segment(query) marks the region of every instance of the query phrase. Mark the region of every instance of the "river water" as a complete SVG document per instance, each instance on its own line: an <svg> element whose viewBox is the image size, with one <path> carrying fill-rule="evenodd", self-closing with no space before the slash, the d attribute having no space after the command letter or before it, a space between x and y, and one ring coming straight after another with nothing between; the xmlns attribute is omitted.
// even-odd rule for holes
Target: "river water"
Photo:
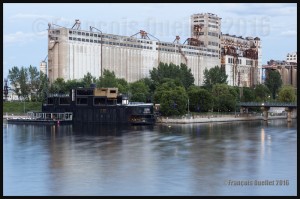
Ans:
<svg viewBox="0 0 300 199"><path fill-rule="evenodd" d="M297 125L296 120L288 124L284 118L267 122L257 121L226 123L192 124L177 125L173 124L157 124L153 126L119 126L67 125L55 126L3 124L3 195L25 196L29 195L36 196L97 196L118 195L143 196L147 195L162 196L196 196L257 195L297 195Z"/></svg>

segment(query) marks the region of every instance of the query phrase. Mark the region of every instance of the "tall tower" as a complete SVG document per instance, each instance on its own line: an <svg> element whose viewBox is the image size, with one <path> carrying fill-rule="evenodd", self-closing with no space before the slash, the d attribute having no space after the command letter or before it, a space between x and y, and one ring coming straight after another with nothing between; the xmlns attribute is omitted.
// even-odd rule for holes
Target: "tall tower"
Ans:
<svg viewBox="0 0 300 199"><path fill-rule="evenodd" d="M217 50L219 54L219 60L221 57L220 51L221 49L221 38L220 40L221 32L221 18L214 14L210 13L203 13L199 14L193 14L191 17L191 36L192 38L200 40L201 45L203 45L208 48L210 49Z"/></svg>
<svg viewBox="0 0 300 199"><path fill-rule="evenodd" d="M47 63L45 61L41 61L40 66L40 71L47 75Z"/></svg>

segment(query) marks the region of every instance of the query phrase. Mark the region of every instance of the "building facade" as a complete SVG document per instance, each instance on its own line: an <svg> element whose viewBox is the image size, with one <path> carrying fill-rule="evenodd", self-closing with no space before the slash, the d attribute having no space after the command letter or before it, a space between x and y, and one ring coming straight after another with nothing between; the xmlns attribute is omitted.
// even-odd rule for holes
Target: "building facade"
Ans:
<svg viewBox="0 0 300 199"><path fill-rule="evenodd" d="M228 77L228 85L235 86L251 87L252 86L261 83L262 63L262 54L260 38L256 37L248 37L244 38L241 36L238 37L234 35L222 34L221 39L221 57L222 57L221 61L221 65L225 70Z"/></svg>
<svg viewBox="0 0 300 199"><path fill-rule="evenodd" d="M225 62L221 64L221 60L230 60L230 54L223 53L229 51L223 49L227 47L221 31L221 18L216 15L209 13L195 14L191 16L191 37L182 42L180 41L180 37L176 36L174 42L163 42L156 38L150 39L151 35L142 30L134 36L123 36L103 33L97 29L94 32L91 27L90 31L80 30L80 28L67 28L59 26L49 25L48 34L48 76L51 83L59 77L64 78L64 80L79 79L89 72L97 78L102 75L104 69L113 71L118 78L123 78L128 82L133 82L146 77L150 76L149 71L158 66L159 62L168 63L173 63L177 65L184 63L190 68L195 80L195 85L202 85L204 76L203 73L205 69L209 69L218 66L223 66L228 74L229 78L228 85L243 86L250 86L260 81L257 77L261 54L260 47L260 40L254 39L247 41L251 47L256 44L255 48L258 55L254 58L245 55L240 65L236 67L229 63ZM248 60L252 60L251 64L247 66ZM251 75L247 75L248 71L252 71ZM243 80L238 81L237 75Z"/></svg>
<svg viewBox="0 0 300 199"><path fill-rule="evenodd" d="M294 53L288 53L286 58L286 62L293 63L297 63L297 52L292 52Z"/></svg>
<svg viewBox="0 0 300 199"><path fill-rule="evenodd" d="M283 61L279 60L271 60L267 62L267 65L263 65L262 67L263 71L263 83L267 77L269 72L272 70L276 70L280 73L283 85L290 85L297 89L297 63L295 62L288 62L284 60ZM290 55L286 56L289 57L289 56Z"/></svg>
<svg viewBox="0 0 300 199"><path fill-rule="evenodd" d="M219 64L219 53L208 47L200 46L198 47L185 44L158 41L145 38L139 38L107 34L103 34L96 32L85 31L63 28L49 29L48 70L48 76L51 83L57 78L62 76L65 80L82 78L89 71L93 76L97 77L101 76L101 72L105 69L115 72L116 76L124 79L130 83L145 77L149 77L149 71L158 66L159 62L169 63L173 63L177 65L181 63L186 63L191 70L195 78L195 85L201 85L203 81L203 70Z"/></svg>

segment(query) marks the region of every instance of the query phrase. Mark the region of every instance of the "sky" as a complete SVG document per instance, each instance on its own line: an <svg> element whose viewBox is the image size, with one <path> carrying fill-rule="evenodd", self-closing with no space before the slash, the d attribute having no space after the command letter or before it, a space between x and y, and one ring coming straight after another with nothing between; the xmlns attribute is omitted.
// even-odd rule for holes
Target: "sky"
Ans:
<svg viewBox="0 0 300 199"><path fill-rule="evenodd" d="M3 3L3 78L7 77L9 69L15 66L20 67L28 67L31 65L39 68L40 62L46 58L47 54L47 33L48 23L53 23L64 27L71 28L74 24L76 19L81 20L81 30L89 30L89 26L93 26L105 33L128 36L132 36L142 30L144 30L157 38L161 41L169 42L173 42L176 36L179 35L182 43L190 36L190 15L200 13L212 13L217 15L222 18L221 25L221 33L247 37L260 37L262 45L262 65L266 64L270 59L279 60L285 60L287 54L297 51L297 3L185 3L99 3L95 4L91 3L58 3Z"/></svg>

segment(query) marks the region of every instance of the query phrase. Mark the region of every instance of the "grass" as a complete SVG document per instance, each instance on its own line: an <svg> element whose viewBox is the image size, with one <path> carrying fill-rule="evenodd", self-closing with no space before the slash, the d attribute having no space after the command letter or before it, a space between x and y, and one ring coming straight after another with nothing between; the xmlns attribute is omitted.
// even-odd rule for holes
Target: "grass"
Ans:
<svg viewBox="0 0 300 199"><path fill-rule="evenodd" d="M24 102L3 102L3 115L7 114L5 113L9 114L24 115ZM42 102L25 102L25 114L30 111L41 111Z"/></svg>

